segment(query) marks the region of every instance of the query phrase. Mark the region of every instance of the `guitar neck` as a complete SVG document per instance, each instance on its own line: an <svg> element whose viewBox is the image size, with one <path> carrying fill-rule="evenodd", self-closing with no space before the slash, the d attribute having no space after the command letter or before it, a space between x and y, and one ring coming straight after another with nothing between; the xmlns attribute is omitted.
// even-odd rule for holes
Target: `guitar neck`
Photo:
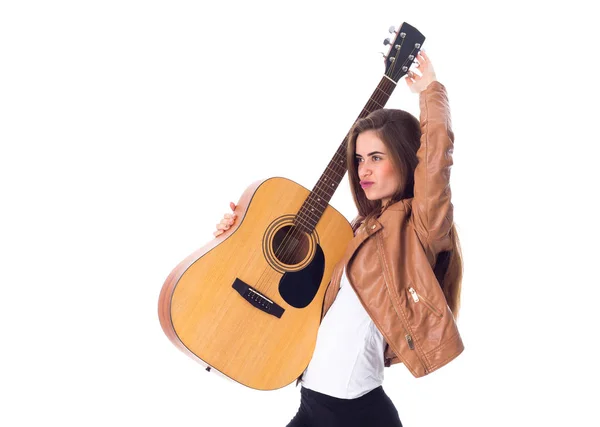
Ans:
<svg viewBox="0 0 600 427"><path fill-rule="evenodd" d="M298 220L297 226L301 228L304 232L311 233L316 226L329 202L342 180L347 169L346 155L349 130L308 197L304 202L297 216ZM396 82L385 75L384 75L376 88L364 107L356 120L363 118L374 111L384 108L392 93L396 86Z"/></svg>

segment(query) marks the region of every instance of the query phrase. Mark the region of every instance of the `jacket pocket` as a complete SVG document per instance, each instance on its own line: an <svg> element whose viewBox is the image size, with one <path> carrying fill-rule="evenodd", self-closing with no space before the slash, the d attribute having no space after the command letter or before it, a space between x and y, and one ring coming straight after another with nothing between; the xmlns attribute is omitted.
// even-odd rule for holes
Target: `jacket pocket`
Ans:
<svg viewBox="0 0 600 427"><path fill-rule="evenodd" d="M418 294L413 287L409 287L407 290L411 296L412 300L415 304L422 304L429 309L432 313L438 317L442 318L443 314L434 304L422 295Z"/></svg>

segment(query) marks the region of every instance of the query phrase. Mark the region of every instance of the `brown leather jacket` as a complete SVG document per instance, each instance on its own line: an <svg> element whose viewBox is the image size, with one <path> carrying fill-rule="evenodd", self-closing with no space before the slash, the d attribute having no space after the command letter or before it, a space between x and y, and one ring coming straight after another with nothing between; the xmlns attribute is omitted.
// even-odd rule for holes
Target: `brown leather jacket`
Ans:
<svg viewBox="0 0 600 427"><path fill-rule="evenodd" d="M415 377L422 377L445 365L459 355L464 347L453 316L433 271L438 253L452 248L449 232L453 222L453 212L449 183L454 137L451 127L450 111L445 87L440 82L432 82L419 96L420 110L421 144L417 154L419 161L415 171L414 198L402 200L390 206L372 224L370 229L365 229L364 224L358 229L345 254L335 267L324 298L322 317L327 313L338 293L344 265L349 280L366 310L386 341L385 367L402 361Z"/></svg>

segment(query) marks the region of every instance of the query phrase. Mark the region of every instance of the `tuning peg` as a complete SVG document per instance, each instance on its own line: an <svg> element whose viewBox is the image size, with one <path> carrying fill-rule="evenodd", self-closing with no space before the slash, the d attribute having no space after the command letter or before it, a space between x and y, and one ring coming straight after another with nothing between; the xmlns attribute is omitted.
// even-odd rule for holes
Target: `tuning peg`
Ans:
<svg viewBox="0 0 600 427"><path fill-rule="evenodd" d="M391 44L390 38L386 38L383 42L384 45L386 46L390 44Z"/></svg>
<svg viewBox="0 0 600 427"><path fill-rule="evenodd" d="M388 30L390 34L396 33L395 32L395 28L394 26L390 26Z"/></svg>

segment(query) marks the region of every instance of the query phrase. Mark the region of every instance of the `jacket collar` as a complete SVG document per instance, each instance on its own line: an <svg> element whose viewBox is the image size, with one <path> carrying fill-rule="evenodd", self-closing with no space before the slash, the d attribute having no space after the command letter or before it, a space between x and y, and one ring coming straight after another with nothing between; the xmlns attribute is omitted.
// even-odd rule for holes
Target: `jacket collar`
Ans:
<svg viewBox="0 0 600 427"><path fill-rule="evenodd" d="M351 258L355 252L365 240L383 228L383 226L379 220L375 219L371 223L369 232L368 234L363 223L357 230L356 234L353 238L349 243L343 258L345 266Z"/></svg>
<svg viewBox="0 0 600 427"><path fill-rule="evenodd" d="M410 211L412 199L403 199L389 206L383 214L378 218L371 221L370 229L368 234L364 226L364 224L359 227L355 235L348 245L343 260L346 265L354 253L365 240L384 228L384 224L390 219L389 215L391 212L406 211ZM396 218L391 219L396 221Z"/></svg>

